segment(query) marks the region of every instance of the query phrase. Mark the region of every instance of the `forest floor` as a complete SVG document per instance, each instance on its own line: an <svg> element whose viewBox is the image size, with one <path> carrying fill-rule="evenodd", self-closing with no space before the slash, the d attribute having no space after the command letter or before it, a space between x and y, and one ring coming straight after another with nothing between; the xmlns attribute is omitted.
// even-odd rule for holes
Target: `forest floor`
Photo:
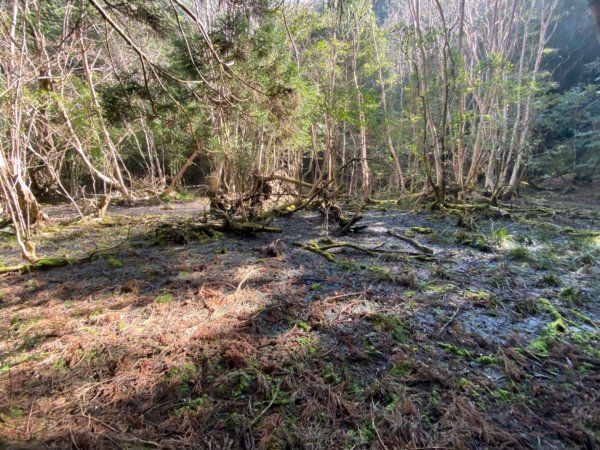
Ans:
<svg viewBox="0 0 600 450"><path fill-rule="evenodd" d="M102 221L60 225L61 210L54 211L55 221L40 233L40 254L77 257L99 248L107 249L89 261L53 270L0 274L0 437L0 447L16 448L231 449L429 449L528 448L537 449L598 448L600 444L600 205L591 201L540 197L523 202L510 219L473 216L459 224L455 215L403 209L384 201L365 211L366 230L341 238L317 211L274 220L284 232L247 238L229 236L189 241L184 245L155 238L156 225L203 210L205 202L178 204L171 208L112 212ZM375 256L349 248L332 250L332 260L293 245L326 239L351 243L380 252ZM433 257L413 257L414 248L386 233L401 232L434 249ZM262 257L261 250L276 238L286 245L282 257ZM0 240L0 261L13 264L14 239Z"/></svg>

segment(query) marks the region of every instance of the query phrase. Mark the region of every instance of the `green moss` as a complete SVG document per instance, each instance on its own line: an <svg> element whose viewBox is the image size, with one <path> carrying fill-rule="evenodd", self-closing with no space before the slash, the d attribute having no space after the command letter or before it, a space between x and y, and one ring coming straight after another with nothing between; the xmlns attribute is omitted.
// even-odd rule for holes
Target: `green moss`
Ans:
<svg viewBox="0 0 600 450"><path fill-rule="evenodd" d="M445 283L447 284L442 284L433 286L429 286L426 290L427 293L440 295L442 294L446 294L455 290L456 286L453 284Z"/></svg>
<svg viewBox="0 0 600 450"><path fill-rule="evenodd" d="M464 231L459 231L455 233L455 239L456 243L470 247L479 250L483 252L489 252L493 251L493 247L487 240L485 236L479 233L472 233Z"/></svg>
<svg viewBox="0 0 600 450"><path fill-rule="evenodd" d="M336 260L338 264L342 269L350 271L356 271L360 269L361 267L360 265L352 261L345 259L339 259L337 260Z"/></svg>
<svg viewBox="0 0 600 450"><path fill-rule="evenodd" d="M7 422L12 420L19 419L25 417L25 412L23 409L16 406L11 406L11 407L0 412L0 422Z"/></svg>
<svg viewBox="0 0 600 450"><path fill-rule="evenodd" d="M492 393L493 397L502 402L504 402L508 403L512 401L514 397L513 393L505 389L501 388L497 388L492 391Z"/></svg>
<svg viewBox="0 0 600 450"><path fill-rule="evenodd" d="M322 285L318 283L314 283L310 286L309 290L312 291L318 291L322 289Z"/></svg>
<svg viewBox="0 0 600 450"><path fill-rule="evenodd" d="M563 320L562 316L558 310L551 303L548 299L542 297L542 298L537 299L541 307L546 311L556 320Z"/></svg>
<svg viewBox="0 0 600 450"><path fill-rule="evenodd" d="M306 322L302 321L298 321L294 324L298 327L297 328L303 331L307 332L311 331L312 328L310 324Z"/></svg>
<svg viewBox="0 0 600 450"><path fill-rule="evenodd" d="M98 336L100 335L99 331L89 326L83 326L79 329L83 332L89 334L93 336Z"/></svg>
<svg viewBox="0 0 600 450"><path fill-rule="evenodd" d="M484 302L494 302L497 300L494 294L484 290L467 290L465 294L466 298L473 300Z"/></svg>
<svg viewBox="0 0 600 450"><path fill-rule="evenodd" d="M406 376L411 372L412 368L412 363L405 361L395 363L388 372L390 376L397 378L402 378Z"/></svg>
<svg viewBox="0 0 600 450"><path fill-rule="evenodd" d="M332 365L332 364L328 363L323 370L323 376L322 374L323 381L327 384L337 384L341 382L342 381L341 377L337 374Z"/></svg>
<svg viewBox="0 0 600 450"><path fill-rule="evenodd" d="M24 351L12 356L0 366L0 374L8 372L12 368L22 363L30 361L40 361L48 356L46 352L41 352L33 354Z"/></svg>
<svg viewBox="0 0 600 450"><path fill-rule="evenodd" d="M593 320L593 319L577 310L570 308L568 310L570 314L571 314L578 319L587 324L590 325L596 329L600 328L599 327L598 323Z"/></svg>
<svg viewBox="0 0 600 450"><path fill-rule="evenodd" d="M241 397L247 393L249 389L252 385L255 379L254 376L243 371L239 371L234 374L232 381L229 386L231 390L232 395L237 398Z"/></svg>
<svg viewBox="0 0 600 450"><path fill-rule="evenodd" d="M388 270L384 268L378 266L374 266L363 265L361 268L370 272L376 275L377 280L382 281L388 281L392 280L392 276Z"/></svg>
<svg viewBox="0 0 600 450"><path fill-rule="evenodd" d="M169 370L166 375L165 378L170 381L175 379L184 383L189 383L195 380L196 376L197 378L198 371L197 367L192 362L186 362L180 367L174 367Z"/></svg>
<svg viewBox="0 0 600 450"><path fill-rule="evenodd" d="M570 286L560 291L559 296L560 300L571 302L575 304L581 304L584 299L584 294L579 290L572 286Z"/></svg>
<svg viewBox="0 0 600 450"><path fill-rule="evenodd" d="M471 353L470 351L464 348L451 344L442 342L438 342L438 346L439 346L447 352L455 355L462 358L470 358L472 354Z"/></svg>
<svg viewBox="0 0 600 450"><path fill-rule="evenodd" d="M399 343L408 343L412 338L412 334L402 320L402 319L396 316L377 313L369 316L368 320L375 326L378 331L391 334L392 338Z"/></svg>
<svg viewBox="0 0 600 450"><path fill-rule="evenodd" d="M517 303L515 308L518 313L528 316L534 316L540 313L541 310L539 305L537 299L533 298L528 298L521 302Z"/></svg>
<svg viewBox="0 0 600 450"><path fill-rule="evenodd" d="M110 267L117 268L123 267L123 262L117 258L113 256L109 256L106 258L106 262Z"/></svg>
<svg viewBox="0 0 600 450"><path fill-rule="evenodd" d="M312 356L318 356L321 352L321 347L319 338L310 337L298 336L295 341L297 345L298 349L304 349L308 354Z"/></svg>
<svg viewBox="0 0 600 450"><path fill-rule="evenodd" d="M204 395L203 396L187 400L184 405L178 407L175 411L175 416L180 416L189 411L197 411L204 408L210 407L212 404L212 398L208 396Z"/></svg>
<svg viewBox="0 0 600 450"><path fill-rule="evenodd" d="M362 426L354 429L347 430L347 437L352 441L352 445L348 447L353 449L358 447L363 448L370 448L374 440L375 436L375 432L370 424L366 424Z"/></svg>
<svg viewBox="0 0 600 450"><path fill-rule="evenodd" d="M168 292L166 293L160 294L160 295L156 297L155 302L158 303L169 303L173 301L173 294Z"/></svg>
<svg viewBox="0 0 600 450"><path fill-rule="evenodd" d="M105 311L101 308L97 309L96 309L89 314L89 319L93 320L101 316L104 312Z"/></svg>
<svg viewBox="0 0 600 450"><path fill-rule="evenodd" d="M483 365L493 365L498 364L498 358L495 357L491 355L483 355L477 358L476 357L476 362Z"/></svg>
<svg viewBox="0 0 600 450"><path fill-rule="evenodd" d="M52 365L53 369L59 372L67 372L69 368L67 362L62 358L57 359Z"/></svg>
<svg viewBox="0 0 600 450"><path fill-rule="evenodd" d="M550 322L543 330L540 336L529 344L528 349L539 356L544 357L549 356L549 350L556 342L560 341L567 330L563 317L557 309L545 298L541 298L539 301L541 307L553 317L554 321Z"/></svg>

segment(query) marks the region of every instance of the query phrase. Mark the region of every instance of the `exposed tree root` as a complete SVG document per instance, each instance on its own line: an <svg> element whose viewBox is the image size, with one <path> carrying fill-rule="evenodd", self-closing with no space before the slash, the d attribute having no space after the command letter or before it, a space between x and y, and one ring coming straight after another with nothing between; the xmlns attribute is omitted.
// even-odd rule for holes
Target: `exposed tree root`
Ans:
<svg viewBox="0 0 600 450"><path fill-rule="evenodd" d="M407 259L431 260L432 256L428 254L405 252L391 252L383 250L379 248L374 248L370 249L350 243L340 242L334 242L332 241L321 246L317 243L299 243L299 242L292 244L295 246L319 255L331 262L335 262L335 254L330 251L331 250L342 248L348 248L359 251L373 257L380 257L382 260L387 261Z"/></svg>
<svg viewBox="0 0 600 450"><path fill-rule="evenodd" d="M313 243L305 244L307 243L295 243L292 245L314 253L323 257L332 263L335 259L335 255L332 253L322 249L317 244Z"/></svg>

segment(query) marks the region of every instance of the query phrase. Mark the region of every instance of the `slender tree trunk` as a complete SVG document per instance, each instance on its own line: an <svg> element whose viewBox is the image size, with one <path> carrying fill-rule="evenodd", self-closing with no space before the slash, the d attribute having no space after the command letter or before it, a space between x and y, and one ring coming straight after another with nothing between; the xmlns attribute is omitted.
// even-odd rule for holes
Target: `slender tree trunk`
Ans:
<svg viewBox="0 0 600 450"><path fill-rule="evenodd" d="M359 156L361 163L362 189L362 194L365 198L369 197L371 193L370 174L370 170L368 160L368 146L367 141L366 118L364 110L364 100L358 78L358 64L359 42L358 30L355 28L353 38L353 46L352 73L357 97L359 120L359 131L360 147Z"/></svg>
<svg viewBox="0 0 600 450"><path fill-rule="evenodd" d="M395 166L396 187L402 196L405 192L405 182L400 160L394 147L389 123L388 114L387 99L381 59L375 32L375 19L371 17L371 32L375 55L378 66L378 76L381 93L381 99L384 116L384 127L389 151Z"/></svg>
<svg viewBox="0 0 600 450"><path fill-rule="evenodd" d="M600 40L600 0L588 0L591 12L593 17L594 17L596 24L596 31L599 42Z"/></svg>

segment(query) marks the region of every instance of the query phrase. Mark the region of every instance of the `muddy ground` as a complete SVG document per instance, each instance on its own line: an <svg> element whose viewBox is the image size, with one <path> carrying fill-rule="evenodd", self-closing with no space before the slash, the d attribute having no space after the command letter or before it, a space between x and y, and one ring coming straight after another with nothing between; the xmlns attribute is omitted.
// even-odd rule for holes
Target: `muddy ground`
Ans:
<svg viewBox="0 0 600 450"><path fill-rule="evenodd" d="M579 205L537 201L511 210L511 219L471 213L459 220L456 214L405 210L385 201L369 208L362 223L369 227L355 235L340 237L319 212L306 212L273 221L284 233L242 238L233 235L201 240L195 235L169 241L156 236L156 226L203 210L203 202L163 210L115 212L102 221L61 225L61 211L39 237L41 253L74 257L107 247L89 262L42 272L0 274L0 437L12 448L333 449L473 449L496 448L567 449L600 447L600 268L599 207L589 202ZM293 245L330 240L355 244L374 251L375 256L350 248L332 250L332 260ZM421 257L413 247L386 232L402 232L435 250L433 257ZM4 236L0 248L2 264L13 264L14 241ZM261 250L277 238L286 246L282 257L265 257Z"/></svg>

